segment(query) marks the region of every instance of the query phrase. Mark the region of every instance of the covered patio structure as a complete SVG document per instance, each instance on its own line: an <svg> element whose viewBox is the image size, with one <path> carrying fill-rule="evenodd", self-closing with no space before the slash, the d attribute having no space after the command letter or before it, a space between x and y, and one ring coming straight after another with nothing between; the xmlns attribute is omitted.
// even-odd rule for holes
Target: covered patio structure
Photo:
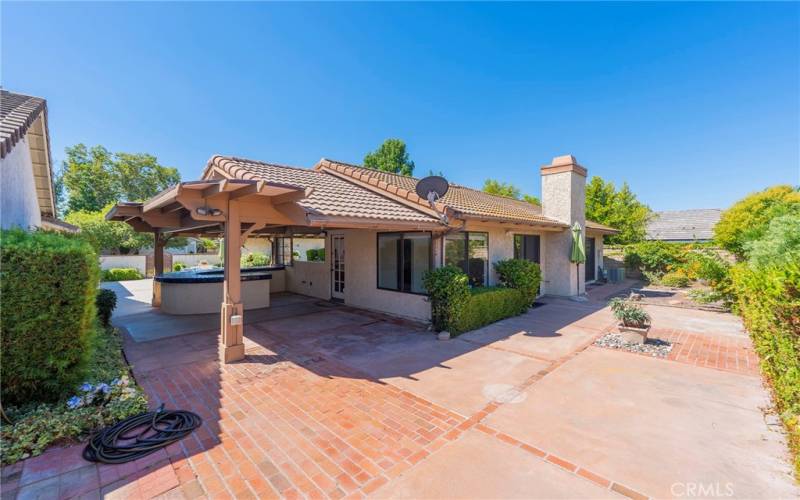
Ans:
<svg viewBox="0 0 800 500"><path fill-rule="evenodd" d="M109 220L128 223L138 232L153 233L154 263L156 277L164 274L164 248L169 239L176 236L224 236L224 268L223 295L221 299L221 318L220 359L226 363L244 358L243 330L243 309L241 293L240 256L242 243L251 235L290 231L293 225L306 225L306 219L293 203L310 195L313 189L289 184L254 180L214 179L180 183L145 202L122 202L114 206L105 217ZM152 306L159 307L161 302L161 284L154 280Z"/></svg>

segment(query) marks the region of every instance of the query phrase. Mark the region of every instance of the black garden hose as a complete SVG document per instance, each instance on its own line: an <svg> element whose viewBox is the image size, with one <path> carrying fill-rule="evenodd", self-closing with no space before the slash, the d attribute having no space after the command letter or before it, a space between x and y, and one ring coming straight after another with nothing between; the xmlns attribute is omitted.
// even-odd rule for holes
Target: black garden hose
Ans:
<svg viewBox="0 0 800 500"><path fill-rule="evenodd" d="M157 410L130 417L118 423L99 432L92 438L83 451L83 458L88 461L112 464L119 464L129 462L148 455L182 439L188 435L202 424L202 419L195 413L181 410L171 411L164 411L163 403Z"/></svg>

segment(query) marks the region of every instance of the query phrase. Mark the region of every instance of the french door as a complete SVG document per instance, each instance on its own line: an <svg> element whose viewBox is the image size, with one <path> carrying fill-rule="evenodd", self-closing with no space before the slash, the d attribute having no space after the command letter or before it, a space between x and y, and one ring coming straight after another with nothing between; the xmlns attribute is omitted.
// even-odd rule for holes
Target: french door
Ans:
<svg viewBox="0 0 800 500"><path fill-rule="evenodd" d="M587 237L585 250L586 250L585 277L585 281L594 281L596 278L595 246L595 239Z"/></svg>
<svg viewBox="0 0 800 500"><path fill-rule="evenodd" d="M332 247L333 251L332 258L332 265L331 294L334 299L344 300L345 278L345 248L344 235L332 235Z"/></svg>

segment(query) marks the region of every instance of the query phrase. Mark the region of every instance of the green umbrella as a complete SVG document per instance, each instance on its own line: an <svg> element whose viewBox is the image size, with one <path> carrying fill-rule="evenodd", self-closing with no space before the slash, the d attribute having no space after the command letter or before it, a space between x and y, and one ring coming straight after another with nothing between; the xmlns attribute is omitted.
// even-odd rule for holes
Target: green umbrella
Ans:
<svg viewBox="0 0 800 500"><path fill-rule="evenodd" d="M580 296L580 288L579 284L580 280L579 265L585 262L586 258L582 234L581 235L582 230L577 220L572 227L572 240L570 261L576 263L577 271L577 291Z"/></svg>

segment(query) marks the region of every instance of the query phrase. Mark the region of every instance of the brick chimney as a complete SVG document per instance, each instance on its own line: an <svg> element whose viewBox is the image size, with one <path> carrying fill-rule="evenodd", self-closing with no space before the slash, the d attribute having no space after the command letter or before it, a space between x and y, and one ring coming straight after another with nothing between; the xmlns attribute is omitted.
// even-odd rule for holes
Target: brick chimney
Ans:
<svg viewBox="0 0 800 500"><path fill-rule="evenodd" d="M542 211L543 215L572 226L576 221L580 224L585 239L585 188L587 172L571 154L553 158L552 164L541 166L542 198ZM556 233L548 233L544 239L545 267L545 281L544 292L552 295L575 296L585 292L585 267L582 263L579 267L569 261L571 246L571 229Z"/></svg>

